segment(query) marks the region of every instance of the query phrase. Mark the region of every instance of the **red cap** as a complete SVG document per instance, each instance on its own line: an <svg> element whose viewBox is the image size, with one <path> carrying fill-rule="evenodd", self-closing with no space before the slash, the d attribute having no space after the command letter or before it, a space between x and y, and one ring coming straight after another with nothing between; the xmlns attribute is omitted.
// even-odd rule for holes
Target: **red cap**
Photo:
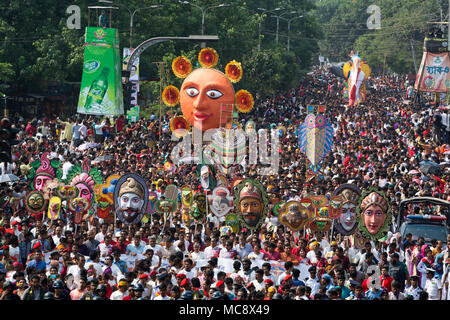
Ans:
<svg viewBox="0 0 450 320"><path fill-rule="evenodd" d="M266 278L265 283L267 283L271 286L272 286L274 282L270 279L267 279Z"/></svg>
<svg viewBox="0 0 450 320"><path fill-rule="evenodd" d="M158 272L154 270L149 273L150 276L155 275L159 274L158 273Z"/></svg>
<svg viewBox="0 0 450 320"><path fill-rule="evenodd" d="M33 249L38 249L41 245L41 244L39 241L35 243L33 247Z"/></svg>
<svg viewBox="0 0 450 320"><path fill-rule="evenodd" d="M139 277L139 279L148 279L148 275L146 274L141 274Z"/></svg>
<svg viewBox="0 0 450 320"><path fill-rule="evenodd" d="M186 275L182 273L180 273L176 275L176 278L181 278L182 279L186 278Z"/></svg>
<svg viewBox="0 0 450 320"><path fill-rule="evenodd" d="M18 223L18 221L14 220L11 224L11 226L17 225Z"/></svg>
<svg viewBox="0 0 450 320"><path fill-rule="evenodd" d="M184 286L188 284L189 284L189 280L190 279L186 278L182 280L180 286Z"/></svg>
<svg viewBox="0 0 450 320"><path fill-rule="evenodd" d="M70 249L67 248L62 251L63 252L70 252Z"/></svg>
<svg viewBox="0 0 450 320"><path fill-rule="evenodd" d="M216 283L216 287L220 287L220 286L224 285L224 281L221 280Z"/></svg>

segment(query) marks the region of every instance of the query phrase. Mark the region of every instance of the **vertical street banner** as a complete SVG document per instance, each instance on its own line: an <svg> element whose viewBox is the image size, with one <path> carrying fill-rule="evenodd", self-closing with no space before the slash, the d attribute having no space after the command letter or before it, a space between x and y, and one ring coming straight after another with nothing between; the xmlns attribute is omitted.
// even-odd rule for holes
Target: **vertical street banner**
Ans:
<svg viewBox="0 0 450 320"><path fill-rule="evenodd" d="M123 114L123 95L121 79L121 63L119 47L119 39L117 29L111 28L87 27L85 37L85 45L83 69L82 79L78 104L77 112L83 114L103 115L112 116Z"/></svg>
<svg viewBox="0 0 450 320"><path fill-rule="evenodd" d="M450 85L450 63L449 52L437 53L424 52L419 70L415 84L415 89L420 91L429 92L439 92L444 93L448 92Z"/></svg>
<svg viewBox="0 0 450 320"><path fill-rule="evenodd" d="M139 119L139 115L140 109L139 105L134 105L136 106L132 106L127 112L127 119L131 122L137 122Z"/></svg>
<svg viewBox="0 0 450 320"><path fill-rule="evenodd" d="M131 69L129 80L133 85L132 89L133 91L131 97L131 105L134 106L138 104L138 100L139 84L139 58L137 58ZM134 49L127 48L123 48L123 67L122 65L123 70L126 70L129 59L134 50Z"/></svg>

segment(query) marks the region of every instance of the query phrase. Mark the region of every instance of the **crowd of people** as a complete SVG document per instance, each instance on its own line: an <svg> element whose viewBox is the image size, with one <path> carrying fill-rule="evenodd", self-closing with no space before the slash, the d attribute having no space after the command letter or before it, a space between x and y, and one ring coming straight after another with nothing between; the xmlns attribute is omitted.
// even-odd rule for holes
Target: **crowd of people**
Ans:
<svg viewBox="0 0 450 320"><path fill-rule="evenodd" d="M125 225L119 221L107 223L94 215L76 225L72 214L63 206L59 219L50 220L45 213L36 214L28 212L24 202L26 194L31 190L28 175L32 168L31 163L47 151L50 159L60 159L63 180L74 165L88 159L98 168L104 179L113 174L139 173L147 182L149 189L162 197L166 185L190 185L195 191L202 188L193 164L178 165L174 170L166 170L164 164L177 142L172 140L167 117L154 116L132 123L122 116L114 119L80 115L70 117L44 116L28 121L17 115L10 119L20 131L18 135L19 144L13 147L13 163L2 169L21 177L18 182L1 184L0 198L5 200L0 208L0 300L201 300L322 300L326 299L367 300L450 300L448 246L450 239L425 243L425 239L402 238L399 233L391 232L381 241L367 241L361 248L336 232L312 232L307 229L294 232L270 219L274 203L308 195L330 195L340 184L353 183L363 190L373 185L382 190L390 200L391 212L395 218L401 200L416 196L427 196L450 200L450 190L445 169L440 176L429 176L420 171L420 161L425 160L441 163L450 161L446 146L450 143L448 108L441 108L426 96L418 103L412 103L411 84L400 75L373 76L368 80L367 101L349 110L343 97L343 80L324 69L315 68L297 88L269 97L259 97L253 110L239 119L244 127L247 120L253 120L258 128L272 128L284 125L287 129L280 142L280 169L277 175L257 176L257 169L261 164L247 166L238 172L239 177L256 179L266 188L270 203L263 226L252 233L245 229L224 234L219 229L226 223L209 213L205 222L186 225L181 216L181 210L176 210L166 224L157 212L147 223ZM296 129L305 119L307 105L326 105L326 115L334 130L334 147L324 160L322 175L308 179L306 157L300 152ZM381 274L373 276L371 266L378 266ZM94 161L101 156L107 156L104 161Z"/></svg>

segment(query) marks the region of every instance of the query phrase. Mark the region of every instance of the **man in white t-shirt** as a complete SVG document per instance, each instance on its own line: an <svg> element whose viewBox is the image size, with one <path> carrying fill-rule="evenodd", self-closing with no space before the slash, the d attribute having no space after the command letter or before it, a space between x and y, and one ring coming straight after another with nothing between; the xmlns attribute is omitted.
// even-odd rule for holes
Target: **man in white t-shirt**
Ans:
<svg viewBox="0 0 450 320"><path fill-rule="evenodd" d="M255 279L251 282L254 286L256 291L264 291L265 286L264 277L263 279L264 273L265 272L261 269L259 269L255 271Z"/></svg>
<svg viewBox="0 0 450 320"><path fill-rule="evenodd" d="M123 300L123 298L129 294L128 289L128 283L125 279L121 279L118 284L119 290L114 291L111 295L110 298L110 300Z"/></svg>
<svg viewBox="0 0 450 320"><path fill-rule="evenodd" d="M104 242L104 237L106 236L108 228L108 224L104 223L102 223L100 228L101 228L99 233L96 234L95 239L96 240L101 243L103 240Z"/></svg>
<svg viewBox="0 0 450 320"><path fill-rule="evenodd" d="M157 255L159 251L160 251L162 247L158 244L156 244L156 236L150 236L149 239L149 244L145 246L144 251L145 253L148 249L152 249L154 254Z"/></svg>
<svg viewBox="0 0 450 320"><path fill-rule="evenodd" d="M68 289L74 289L75 287L79 287L79 281L81 277L81 270L86 270L84 269L85 261L85 257L82 255L77 255L75 259L76 259L76 264L73 265L68 268L67 273L68 274L72 274L74 278L74 287Z"/></svg>
<svg viewBox="0 0 450 320"><path fill-rule="evenodd" d="M62 227L58 225L55 229L55 232L53 236L52 234L52 239L56 247L57 246L60 244L60 240L62 236Z"/></svg>

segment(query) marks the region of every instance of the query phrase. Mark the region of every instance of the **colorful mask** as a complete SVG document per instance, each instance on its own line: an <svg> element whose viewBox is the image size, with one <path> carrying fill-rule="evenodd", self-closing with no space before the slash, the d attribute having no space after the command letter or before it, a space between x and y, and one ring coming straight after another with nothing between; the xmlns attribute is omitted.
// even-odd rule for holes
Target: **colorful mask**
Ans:
<svg viewBox="0 0 450 320"><path fill-rule="evenodd" d="M42 190L44 194L44 198L47 199L49 199L54 196L57 196L57 191L61 183L59 182L58 178L55 178L51 180L46 180L45 184Z"/></svg>
<svg viewBox="0 0 450 320"><path fill-rule="evenodd" d="M157 194L154 192L149 192L148 203L148 213L150 214L154 214L156 212L156 208L155 204L157 200Z"/></svg>
<svg viewBox="0 0 450 320"><path fill-rule="evenodd" d="M310 217L310 212L308 209L301 205L301 203L297 201L288 201L282 208L282 210L279 215L279 222L288 227L293 231L297 231L301 229Z"/></svg>
<svg viewBox="0 0 450 320"><path fill-rule="evenodd" d="M181 196L182 206L185 207L189 207L192 205L193 199L193 191L191 187L187 186L183 186L181 189Z"/></svg>
<svg viewBox="0 0 450 320"><path fill-rule="evenodd" d="M226 214L225 221L226 225L230 226L231 227L233 232L236 233L239 231L239 223L237 217L235 213L231 213L227 215Z"/></svg>
<svg viewBox="0 0 450 320"><path fill-rule="evenodd" d="M114 203L117 217L125 224L129 225L132 224L136 224L141 221L144 214L148 207L148 199L149 193L148 188L143 178L136 174L126 174L120 178L114 190Z"/></svg>
<svg viewBox="0 0 450 320"><path fill-rule="evenodd" d="M50 199L48 207L48 218L53 221L53 220L57 220L59 217L61 206L61 198L54 196L50 198Z"/></svg>
<svg viewBox="0 0 450 320"><path fill-rule="evenodd" d="M74 220L75 224L80 224L81 222L84 218L91 206L91 204L90 200L82 197L78 197L70 200L68 205L69 209L74 215Z"/></svg>
<svg viewBox="0 0 450 320"><path fill-rule="evenodd" d="M59 168L61 163L58 159L48 160L49 152L44 152L39 160L33 161L31 164L31 169L28 175L28 179L32 180L32 190L42 191L47 181L56 178L60 179L62 176L62 170Z"/></svg>
<svg viewBox="0 0 450 320"><path fill-rule="evenodd" d="M196 171L200 181L201 185L204 190L210 190L214 189L216 185L216 181L214 177L216 172L213 166L204 164L203 165L199 165L196 167Z"/></svg>
<svg viewBox="0 0 450 320"><path fill-rule="evenodd" d="M97 197L103 197L108 199L110 203L114 203L114 190L117 183L120 178L120 175L114 174L115 175L111 175L107 178L105 183L95 185L94 189Z"/></svg>
<svg viewBox="0 0 450 320"><path fill-rule="evenodd" d="M90 200L90 202L95 202L94 189L96 184L102 184L103 180L101 173L97 168L90 169L89 164L89 160L85 159L81 165L79 163L73 166L67 176L66 183L69 183L74 186L80 191L78 197L81 197Z"/></svg>
<svg viewBox="0 0 450 320"><path fill-rule="evenodd" d="M330 197L329 206L329 217L333 219L338 219L340 216L342 212L342 208L343 200L341 196L332 196Z"/></svg>
<svg viewBox="0 0 450 320"><path fill-rule="evenodd" d="M233 198L230 194L229 188L221 187L216 187L213 191L211 195L208 195L208 200L210 207L211 211L218 217L222 217L229 213L233 208Z"/></svg>
<svg viewBox="0 0 450 320"><path fill-rule="evenodd" d="M377 240L383 237L389 230L392 219L389 202L383 193L375 188L371 188L363 192L359 199L357 210L358 229L363 236L371 240Z"/></svg>
<svg viewBox="0 0 450 320"><path fill-rule="evenodd" d="M108 198L104 197L100 197L96 199L97 203L97 216L102 219L105 219L109 217L113 208L113 203L110 202Z"/></svg>
<svg viewBox="0 0 450 320"><path fill-rule="evenodd" d="M200 192L196 192L195 194L194 192L193 202L192 206L190 208L191 215L194 219L194 221L198 222L202 221L206 214L206 195Z"/></svg>
<svg viewBox="0 0 450 320"><path fill-rule="evenodd" d="M235 192L234 203L238 216L240 222L248 229L257 229L262 223L264 219L267 207L267 197L263 186L259 183L250 179L244 179L238 186Z"/></svg>
<svg viewBox="0 0 450 320"><path fill-rule="evenodd" d="M356 185L352 184L344 184L336 188L332 195L338 195L342 197L341 214L335 221L335 225L336 229L340 234L345 235L350 235L354 233L356 229L357 225L356 216L356 209L358 205L358 199L361 194L360 189Z"/></svg>
<svg viewBox="0 0 450 320"><path fill-rule="evenodd" d="M179 78L184 79L180 90L172 85L167 86L162 93L162 99L167 106L174 107L179 103L184 117L191 127L195 127L202 131L223 127L232 123L236 120L237 109L241 112L249 112L253 107L253 98L250 93L245 90L240 90L236 95L232 84L240 81L243 75L241 64L233 60L226 65L224 73L213 68L218 64L219 57L216 51L211 48L203 48L198 55L198 61L201 67L193 70L191 61L184 56L180 56L173 60L172 65L173 73Z"/></svg>
<svg viewBox="0 0 450 320"><path fill-rule="evenodd" d="M60 184L56 192L58 197L65 200L74 198L78 197L79 191L75 186L69 185L64 185Z"/></svg>
<svg viewBox="0 0 450 320"><path fill-rule="evenodd" d="M176 202L168 199L161 200L163 199L156 201L156 209L159 213L163 214L164 221L166 221L170 214L176 210Z"/></svg>
<svg viewBox="0 0 450 320"><path fill-rule="evenodd" d="M229 226L223 226L219 228L220 234L222 236L228 235L232 233L233 232L231 227Z"/></svg>
<svg viewBox="0 0 450 320"><path fill-rule="evenodd" d="M29 192L26 198L26 206L28 210L29 211L33 213L38 213L44 211L47 203L47 201L44 197L43 193L39 191L33 191Z"/></svg>
<svg viewBox="0 0 450 320"><path fill-rule="evenodd" d="M190 208L188 207L182 207L181 211L182 215L182 219L184 224L188 227L191 225L192 221L192 219L190 213Z"/></svg>

